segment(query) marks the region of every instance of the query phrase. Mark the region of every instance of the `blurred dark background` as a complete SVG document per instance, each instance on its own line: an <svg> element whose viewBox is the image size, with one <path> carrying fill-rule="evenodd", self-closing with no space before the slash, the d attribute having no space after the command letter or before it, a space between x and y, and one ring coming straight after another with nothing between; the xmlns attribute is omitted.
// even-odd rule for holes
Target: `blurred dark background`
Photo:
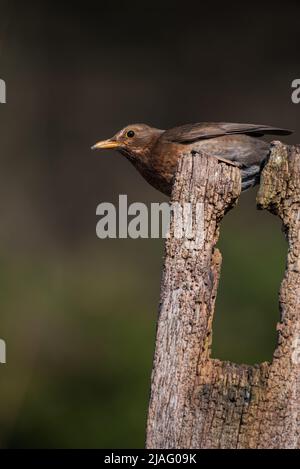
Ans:
<svg viewBox="0 0 300 469"><path fill-rule="evenodd" d="M147 184L126 160L114 152L92 153L89 147L99 139L108 137L128 123L143 122L163 128L200 120L264 123L295 129L295 134L285 140L290 143L300 142L299 107L291 103L291 81L299 76L299 48L300 4L295 2L271 3L137 2L27 2L21 3L1 0L0 5L0 77L7 83L7 104L0 104L1 139L0 208L0 337L7 343L7 365L0 365L0 447L96 447L143 447L164 243L160 240L98 240L95 233L97 205L103 201L117 202L119 194L128 194L129 202L167 200ZM215 357L249 363L270 360L276 338L275 326L279 316L277 298L285 263L286 245L279 221L268 213L258 212L255 206L255 189L242 196L237 208L225 217L219 244L223 254L223 264L214 329L213 353Z"/></svg>

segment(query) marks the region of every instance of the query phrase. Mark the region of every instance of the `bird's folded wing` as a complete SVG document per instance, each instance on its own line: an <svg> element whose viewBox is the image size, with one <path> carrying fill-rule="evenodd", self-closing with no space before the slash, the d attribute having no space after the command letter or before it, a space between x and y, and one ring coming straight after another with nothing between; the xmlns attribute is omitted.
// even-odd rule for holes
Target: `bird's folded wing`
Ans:
<svg viewBox="0 0 300 469"><path fill-rule="evenodd" d="M162 136L163 140L171 142L186 143L192 142L197 140L218 137L226 135L241 134L245 134L255 136L263 136L264 134L279 135L288 135L292 133L292 131L265 125L226 123L220 122L222 123L203 123L189 124L167 130Z"/></svg>

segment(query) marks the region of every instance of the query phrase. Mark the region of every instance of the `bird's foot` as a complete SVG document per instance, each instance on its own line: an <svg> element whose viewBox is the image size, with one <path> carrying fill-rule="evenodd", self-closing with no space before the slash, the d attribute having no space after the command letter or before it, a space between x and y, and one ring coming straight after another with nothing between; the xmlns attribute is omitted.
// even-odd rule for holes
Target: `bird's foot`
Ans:
<svg viewBox="0 0 300 469"><path fill-rule="evenodd" d="M202 152L207 156L215 158L220 161L230 165L236 167L240 168L239 164L236 162L226 159L225 158L213 155L211 155L205 152ZM192 150L191 153L192 155L196 155L199 154L199 151L195 150Z"/></svg>

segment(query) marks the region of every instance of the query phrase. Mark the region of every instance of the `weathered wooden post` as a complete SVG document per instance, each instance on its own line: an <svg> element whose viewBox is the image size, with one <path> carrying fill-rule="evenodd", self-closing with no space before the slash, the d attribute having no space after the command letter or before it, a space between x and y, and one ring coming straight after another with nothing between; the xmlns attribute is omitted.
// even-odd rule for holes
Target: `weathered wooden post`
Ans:
<svg viewBox="0 0 300 469"><path fill-rule="evenodd" d="M259 208L268 210L281 218L289 245L286 270L280 292L281 321L278 325L278 339L272 362L255 366L239 365L210 358L213 316L221 262L221 253L215 247L218 238L219 224L226 212L233 207L240 193L240 174L237 168L200 154L183 156L180 161L171 201L180 203L203 204L204 219L196 231L194 240L174 238L174 222L171 228L171 237L167 240L157 332L155 357L153 367L147 429L147 448L300 448L299 434L300 404L300 147L290 147L274 141L269 161L263 171L257 202Z"/></svg>

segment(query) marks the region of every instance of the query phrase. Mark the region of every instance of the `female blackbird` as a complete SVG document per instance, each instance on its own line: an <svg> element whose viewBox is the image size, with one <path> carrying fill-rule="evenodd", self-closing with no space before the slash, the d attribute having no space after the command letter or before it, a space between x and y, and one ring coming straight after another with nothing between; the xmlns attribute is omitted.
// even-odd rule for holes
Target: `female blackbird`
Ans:
<svg viewBox="0 0 300 469"><path fill-rule="evenodd" d="M261 170L270 150L270 143L259 138L265 134L282 135L290 135L292 131L264 125L225 123L203 123L189 124L164 131L144 124L134 124L126 127L107 140L101 141L95 144L91 149L116 149L130 161L150 184L160 191L169 196L171 196L172 184L180 155L184 153L205 153L210 157L214 157L223 162L237 166L241 169L242 183L242 190L246 190L258 183Z"/></svg>

